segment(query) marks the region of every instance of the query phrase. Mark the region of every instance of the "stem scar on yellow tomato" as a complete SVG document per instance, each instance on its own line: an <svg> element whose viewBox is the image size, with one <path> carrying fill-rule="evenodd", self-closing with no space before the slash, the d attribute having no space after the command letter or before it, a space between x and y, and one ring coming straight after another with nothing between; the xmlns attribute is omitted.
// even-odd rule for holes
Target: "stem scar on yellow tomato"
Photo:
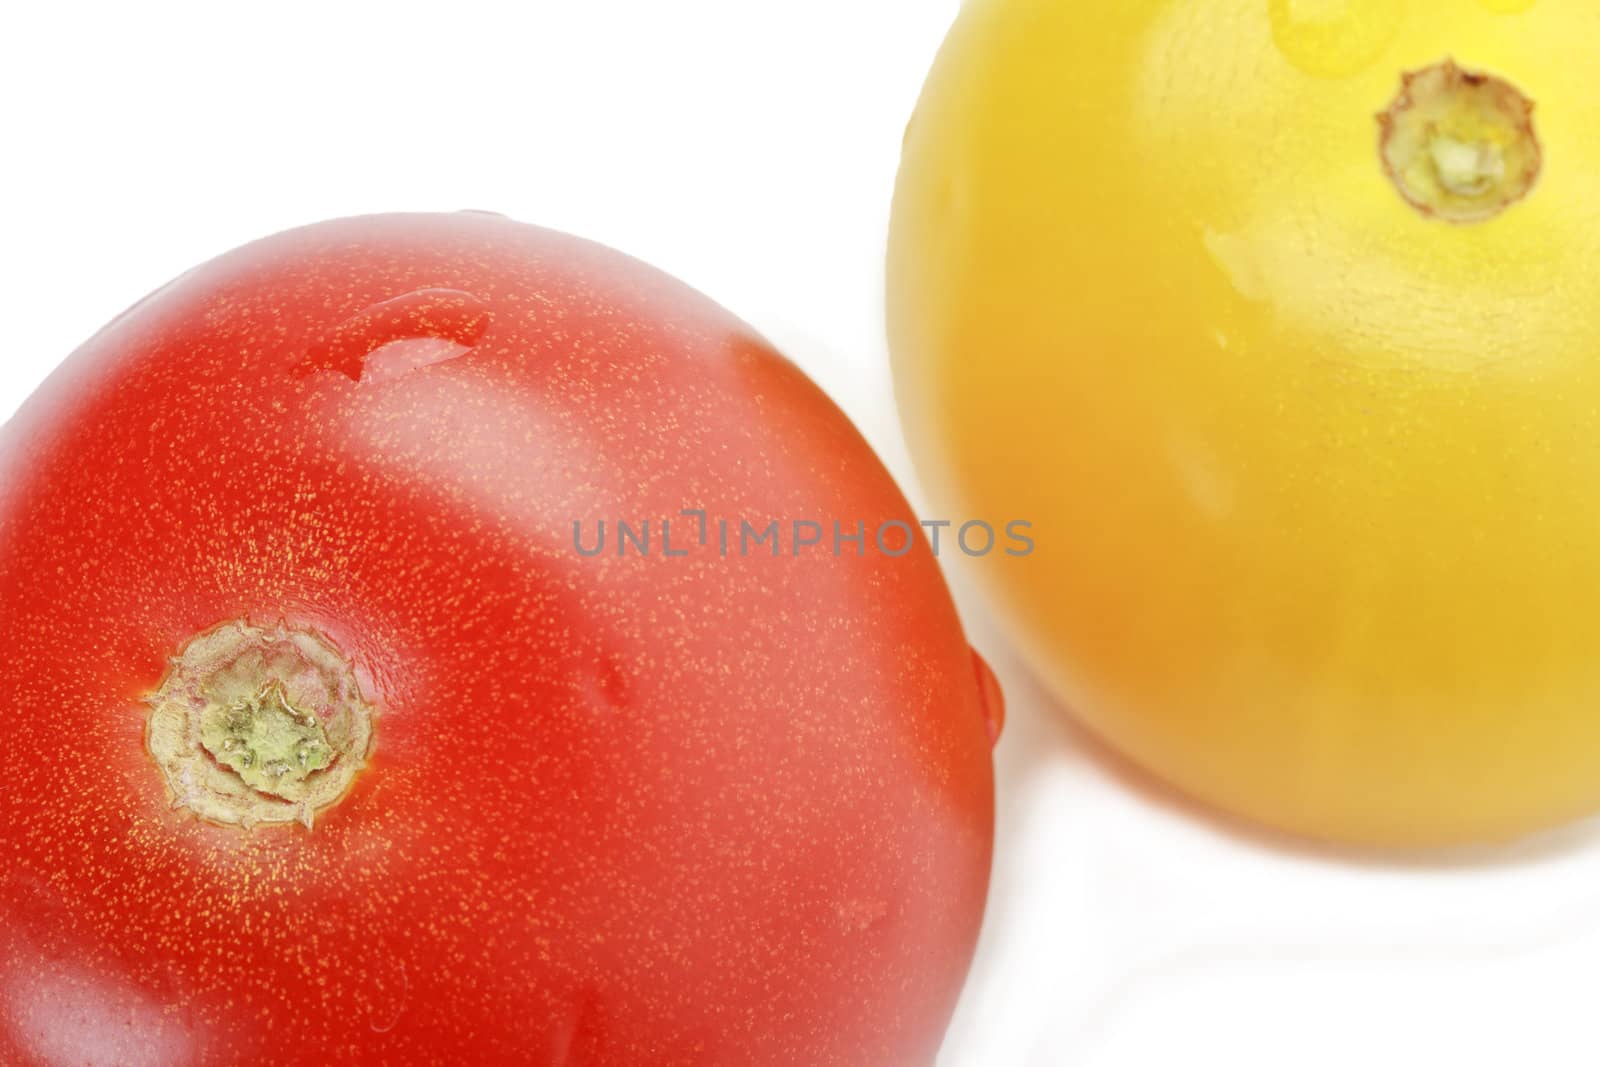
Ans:
<svg viewBox="0 0 1600 1067"><path fill-rule="evenodd" d="M1537 182L1542 166L1542 152L1533 124L1534 103L1507 81L1489 74L1465 71L1452 60L1404 75L1400 93L1386 111L1379 115L1382 164L1402 196L1424 215L1459 224L1489 220L1528 195Z"/></svg>
<svg viewBox="0 0 1600 1067"><path fill-rule="evenodd" d="M310 828L316 813L340 801L365 764L372 740L374 709L361 693L352 662L323 634L282 624L267 630L241 620L222 624L192 639L175 659L161 687L151 696L145 743L173 798L173 808L187 808L204 820L248 829L259 824L300 823Z"/></svg>

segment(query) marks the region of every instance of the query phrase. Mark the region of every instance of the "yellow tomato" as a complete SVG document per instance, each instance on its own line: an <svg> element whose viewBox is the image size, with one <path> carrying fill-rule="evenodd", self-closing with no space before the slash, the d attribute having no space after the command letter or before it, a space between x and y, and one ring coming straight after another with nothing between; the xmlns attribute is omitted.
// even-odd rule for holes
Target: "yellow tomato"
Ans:
<svg viewBox="0 0 1600 1067"><path fill-rule="evenodd" d="M889 262L890 329L900 405L927 490L942 515L1034 522L1035 553L980 565L1038 669L1091 728L1142 764L1197 796L1260 822L1326 839L1411 846L1504 838L1600 809L1600 4L1588 0L968 0L910 125L896 201Z"/></svg>

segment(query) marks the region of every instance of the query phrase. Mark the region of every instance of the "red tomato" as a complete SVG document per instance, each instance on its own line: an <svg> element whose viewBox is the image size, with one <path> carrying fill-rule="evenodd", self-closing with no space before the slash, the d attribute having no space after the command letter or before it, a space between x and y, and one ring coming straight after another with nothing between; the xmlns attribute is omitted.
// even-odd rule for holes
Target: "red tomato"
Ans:
<svg viewBox="0 0 1600 1067"><path fill-rule="evenodd" d="M971 958L987 888L992 824L990 733L1000 709L924 541L902 558L878 550L869 531L910 514L894 484L844 415L747 327L685 286L611 250L494 216L469 214L339 220L269 238L186 274L118 318L70 359L0 434L0 687L10 712L0 756L0 1060L7 1064L223 1064L902 1065L933 1057ZM719 553L718 520L824 524L824 547ZM653 526L650 553L578 552L619 520ZM832 546L833 522L869 530L866 548Z"/></svg>

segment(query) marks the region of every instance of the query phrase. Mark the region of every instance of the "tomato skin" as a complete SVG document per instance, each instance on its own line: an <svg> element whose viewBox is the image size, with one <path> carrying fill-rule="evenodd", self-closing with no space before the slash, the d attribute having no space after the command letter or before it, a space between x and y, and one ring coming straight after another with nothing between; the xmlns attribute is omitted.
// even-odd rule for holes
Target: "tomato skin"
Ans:
<svg viewBox="0 0 1600 1067"><path fill-rule="evenodd" d="M1588 593L1600 587L1599 322L1590 309L1596 242L1593 177L1600 165L1592 56L1600 45L1600 14L1581 0L1354 0L1343 4L1154 0L1080 5L1040 0L971 0L949 38L909 129L890 238L889 317L899 402L924 484L940 512L1016 515L1034 521L1039 551L984 570L1001 611L1065 705L1116 748L1192 795L1256 822L1322 839L1407 848L1505 839L1600 810L1600 634ZM1403 76L1449 60L1510 82L1529 97L1546 167L1530 194L1495 219L1463 226L1424 217L1399 195L1380 159L1378 116L1395 102Z"/></svg>
<svg viewBox="0 0 1600 1067"><path fill-rule="evenodd" d="M658 519L699 507L715 517L885 521L910 509L852 425L808 380L736 319L670 278L605 248L491 215L350 218L288 232L228 254L162 288L86 343L0 433L0 683L15 710L0 762L0 1062L26 1064L436 1063L885 1065L931 1060L971 959L986 893L993 828L986 711L969 649L931 553L727 557L579 556L571 524ZM277 620L322 632L353 658L379 710L371 759L347 795L306 828L218 826L177 811L144 746L145 697L187 639L229 619Z"/></svg>

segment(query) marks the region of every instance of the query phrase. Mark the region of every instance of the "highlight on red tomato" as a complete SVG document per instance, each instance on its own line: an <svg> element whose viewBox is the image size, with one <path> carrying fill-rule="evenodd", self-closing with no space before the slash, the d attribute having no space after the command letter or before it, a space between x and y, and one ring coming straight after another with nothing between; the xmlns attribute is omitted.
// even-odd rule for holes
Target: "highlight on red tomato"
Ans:
<svg viewBox="0 0 1600 1067"><path fill-rule="evenodd" d="M969 966L985 902L992 840L991 734L1000 722L999 692L968 644L927 542L884 553L867 532L914 519L890 477L840 410L745 325L681 283L601 246L485 213L350 218L293 231L241 248L179 278L121 315L68 360L0 433L0 689L11 707L0 771L0 1063L176 1066L238 1064L861 1065L929 1063ZM823 545L767 538L748 548L737 537L802 523L826 529Z"/></svg>

